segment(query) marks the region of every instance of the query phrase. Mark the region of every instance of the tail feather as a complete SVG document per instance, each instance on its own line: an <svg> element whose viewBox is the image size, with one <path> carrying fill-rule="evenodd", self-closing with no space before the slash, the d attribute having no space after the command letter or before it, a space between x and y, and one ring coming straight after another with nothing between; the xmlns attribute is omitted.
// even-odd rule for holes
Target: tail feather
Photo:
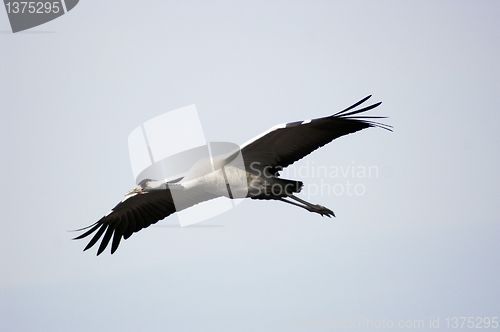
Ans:
<svg viewBox="0 0 500 332"><path fill-rule="evenodd" d="M266 186L262 188L260 192L256 195L250 197L253 199L276 199L289 196L295 193L300 192L303 186L303 182L299 181L292 180L279 178L273 178Z"/></svg>
<svg viewBox="0 0 500 332"><path fill-rule="evenodd" d="M289 180L290 179L275 178L275 183L284 188L287 195L295 193L299 193L302 189L303 185L303 181Z"/></svg>

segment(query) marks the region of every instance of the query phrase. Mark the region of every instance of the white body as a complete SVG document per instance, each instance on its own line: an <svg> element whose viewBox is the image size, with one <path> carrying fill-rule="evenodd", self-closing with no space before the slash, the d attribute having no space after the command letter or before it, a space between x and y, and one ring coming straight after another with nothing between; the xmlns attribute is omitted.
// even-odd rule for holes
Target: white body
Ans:
<svg viewBox="0 0 500 332"><path fill-rule="evenodd" d="M239 167L227 165L196 177L187 177L180 182L180 185L187 190L196 188L215 195L233 198L243 198L247 197L248 191L247 172Z"/></svg>

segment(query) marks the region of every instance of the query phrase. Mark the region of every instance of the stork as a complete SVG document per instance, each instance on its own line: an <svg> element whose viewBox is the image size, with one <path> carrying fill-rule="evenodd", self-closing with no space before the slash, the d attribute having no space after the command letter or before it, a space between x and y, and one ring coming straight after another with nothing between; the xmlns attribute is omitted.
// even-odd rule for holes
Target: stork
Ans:
<svg viewBox="0 0 500 332"><path fill-rule="evenodd" d="M308 202L296 196L303 186L301 181L280 178L278 174L281 170L335 139L342 136L370 127L377 127L392 131L392 126L380 123L373 119L386 118L379 116L367 116L361 114L379 106L380 102L365 107L357 108L371 97L370 95L334 115L310 120L293 122L275 126L262 134L242 145L238 151L213 162L211 168L205 168L196 163L184 177L171 181L163 179L144 179L136 186L106 215L92 225L76 230L85 232L73 239L81 239L94 234L84 251L92 247L102 238L96 255L101 254L111 241L111 255L116 251L122 238L126 240L133 234L165 218L170 215L199 203L219 197L276 200L302 208L310 212L329 217L335 216L334 212L326 207ZM244 159L242 164L231 163L238 154Z"/></svg>

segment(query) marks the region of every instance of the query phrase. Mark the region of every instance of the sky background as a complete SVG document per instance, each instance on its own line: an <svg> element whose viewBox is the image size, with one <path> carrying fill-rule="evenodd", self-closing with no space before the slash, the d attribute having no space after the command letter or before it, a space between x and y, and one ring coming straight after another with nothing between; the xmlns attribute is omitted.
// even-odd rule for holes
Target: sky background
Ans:
<svg viewBox="0 0 500 332"><path fill-rule="evenodd" d="M440 319L442 328L449 316L500 316L499 134L500 106L500 2L492 1L121 1L82 1L67 15L23 33L11 34L5 10L0 10L1 173L4 178L0 195L2 210L0 241L0 331L333 331L342 322L419 320ZM241 143L276 124L332 114L369 94L384 102L375 115L387 115L396 132L373 129L343 137L309 156L292 167L343 166L377 167L379 176L359 179L310 176L301 179L311 186L326 183L330 186L350 180L366 188L364 195L335 195L316 193L301 196L333 209L338 217L332 221L279 202L248 201L207 223L213 227L179 228L169 219L138 233L123 243L115 255L81 252L86 242L72 240L68 230L92 224L111 208L133 184L127 145L128 134L143 121L182 106L196 103L208 140ZM370 330L356 327L338 330Z"/></svg>

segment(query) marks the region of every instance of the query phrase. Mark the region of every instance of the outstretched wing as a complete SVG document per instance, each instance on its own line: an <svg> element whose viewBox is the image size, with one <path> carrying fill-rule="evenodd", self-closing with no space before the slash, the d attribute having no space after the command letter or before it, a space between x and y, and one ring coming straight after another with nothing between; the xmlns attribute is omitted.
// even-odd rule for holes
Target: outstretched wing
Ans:
<svg viewBox="0 0 500 332"><path fill-rule="evenodd" d="M78 231L87 231L74 239L81 239L93 234L92 238L85 248L84 251L92 247L102 238L97 252L97 256L102 253L112 239L111 253L113 254L118 247L122 238L127 239L134 233L142 230L176 212L194 205L200 202L215 198L216 196L197 190L175 190L175 203L172 195L172 190L169 189L155 190L143 193L133 194L128 196L114 207L111 212L92 225Z"/></svg>
<svg viewBox="0 0 500 332"><path fill-rule="evenodd" d="M339 137L370 127L378 127L392 131L391 126L372 121L374 120L386 117L357 115L379 106L381 102L356 110L353 110L371 97L370 95L351 106L331 116L310 120L294 122L276 126L241 147L241 152L247 169L262 169L262 167L270 167L275 171L288 166L326 144Z"/></svg>
<svg viewBox="0 0 500 332"><path fill-rule="evenodd" d="M98 240L102 238L97 254L98 255L104 251L113 236L111 253L114 253L118 247L122 238L127 239L135 232L137 232L176 212L176 209L171 194L169 190L159 190L140 194L132 194L116 205L109 213L94 224L80 230L90 229L74 239L81 239L95 233L91 240L87 245L84 250L91 248Z"/></svg>

